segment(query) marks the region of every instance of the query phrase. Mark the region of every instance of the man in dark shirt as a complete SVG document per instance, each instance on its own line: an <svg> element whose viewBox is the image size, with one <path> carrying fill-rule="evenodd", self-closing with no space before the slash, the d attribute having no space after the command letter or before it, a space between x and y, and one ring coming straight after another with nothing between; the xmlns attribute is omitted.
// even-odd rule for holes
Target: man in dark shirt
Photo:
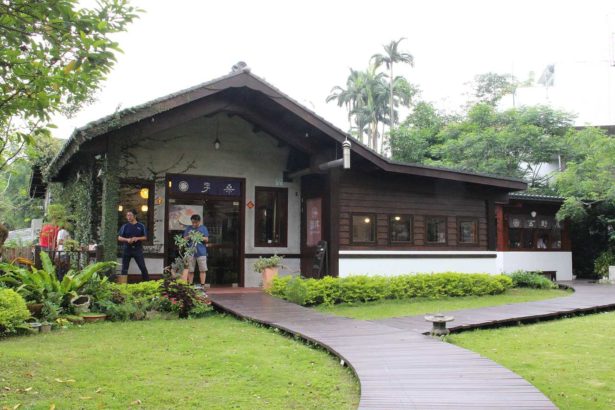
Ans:
<svg viewBox="0 0 615 410"><path fill-rule="evenodd" d="M119 242L123 243L122 276L127 274L131 258L134 258L141 272L142 278L145 282L149 280L149 276L144 259L142 242L147 240L147 232L145 226L136 220L135 211L126 211L126 218L127 222L120 229L118 239Z"/></svg>

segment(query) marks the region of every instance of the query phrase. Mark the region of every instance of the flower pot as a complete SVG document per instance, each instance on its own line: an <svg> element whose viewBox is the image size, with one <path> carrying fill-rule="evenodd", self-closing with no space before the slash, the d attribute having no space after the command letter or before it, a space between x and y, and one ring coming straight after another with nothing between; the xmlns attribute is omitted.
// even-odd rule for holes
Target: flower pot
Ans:
<svg viewBox="0 0 615 410"><path fill-rule="evenodd" d="M43 333L47 333L51 332L52 325L49 323L42 323L40 327L40 332Z"/></svg>
<svg viewBox="0 0 615 410"><path fill-rule="evenodd" d="M76 313L81 313L88 312L91 301L91 299L89 295L78 295L70 300L70 303L73 307Z"/></svg>
<svg viewBox="0 0 615 410"><path fill-rule="evenodd" d="M39 333L42 325L38 322L31 322L30 324L29 322L30 328L30 332L33 333Z"/></svg>
<svg viewBox="0 0 615 410"><path fill-rule="evenodd" d="M128 275L117 275L116 278L116 283L121 284L127 284L128 282Z"/></svg>
<svg viewBox="0 0 615 410"><path fill-rule="evenodd" d="M42 303L30 303L26 305L32 316L36 317L40 317L43 305Z"/></svg>
<svg viewBox="0 0 615 410"><path fill-rule="evenodd" d="M261 274L262 276L262 285L263 289L267 290L271 288L273 280L273 278L277 276L278 274L278 267L270 267L268 268L264 268Z"/></svg>
<svg viewBox="0 0 615 410"><path fill-rule="evenodd" d="M80 316L84 319L85 323L91 323L105 320L107 316L106 314L98 313L85 313Z"/></svg>

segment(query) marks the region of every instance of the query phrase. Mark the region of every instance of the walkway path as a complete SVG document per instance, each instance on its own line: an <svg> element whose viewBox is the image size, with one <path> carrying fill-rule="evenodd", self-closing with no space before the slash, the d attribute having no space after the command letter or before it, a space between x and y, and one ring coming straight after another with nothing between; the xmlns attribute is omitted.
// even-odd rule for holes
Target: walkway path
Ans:
<svg viewBox="0 0 615 410"><path fill-rule="evenodd" d="M455 318L454 322L450 323L448 327L453 331L457 330L477 328L550 318L555 318L576 313L615 308L615 286L607 285L599 285L581 281L573 282L560 282L574 288L575 292L569 296L540 301L505 305L474 309L461 310L450 312ZM422 315L376 320L375 322L388 325L397 328L411 330L421 333L429 332L431 325L425 321Z"/></svg>
<svg viewBox="0 0 615 410"><path fill-rule="evenodd" d="M497 408L518 409L552 409L556 407L540 391L513 372L475 353L421 334L429 328L422 323L422 317L397 318L378 321L363 321L327 315L259 293L211 293L211 299L216 306L238 316L276 327L323 346L344 360L355 372L361 384L360 409L438 409L442 408L493 409ZM455 312L457 327L507 320L552 315L559 311L569 312L578 308L587 309L606 305L615 306L615 287L604 286L574 285L578 290L573 296L537 302Z"/></svg>

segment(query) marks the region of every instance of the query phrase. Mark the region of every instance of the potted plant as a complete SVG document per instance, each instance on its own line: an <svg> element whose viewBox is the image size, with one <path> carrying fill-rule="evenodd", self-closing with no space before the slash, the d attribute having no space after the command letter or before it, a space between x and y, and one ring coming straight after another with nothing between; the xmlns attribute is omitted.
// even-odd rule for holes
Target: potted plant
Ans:
<svg viewBox="0 0 615 410"><path fill-rule="evenodd" d="M188 261L193 256L196 251L197 244L202 243L204 239L204 237L200 231L191 231L186 239L181 235L176 235L174 238L175 245L177 246L178 255L170 267L170 270L173 276L179 276L181 271L181 279L187 281L188 279Z"/></svg>
<svg viewBox="0 0 615 410"><path fill-rule="evenodd" d="M253 267L255 271L261 273L262 277L262 285L263 289L267 290L271 288L273 280L273 278L277 276L279 272L279 268L284 267L281 263L284 257L274 254L273 256L265 258L261 257L254 263Z"/></svg>
<svg viewBox="0 0 615 410"><path fill-rule="evenodd" d="M70 300L70 304L73 308L76 314L77 313L84 313L89 311L89 309L91 302L91 297L88 295L77 295Z"/></svg>
<svg viewBox="0 0 615 410"><path fill-rule="evenodd" d="M40 324L40 332L43 333L47 333L51 332L52 326L52 324L46 321L45 321Z"/></svg>

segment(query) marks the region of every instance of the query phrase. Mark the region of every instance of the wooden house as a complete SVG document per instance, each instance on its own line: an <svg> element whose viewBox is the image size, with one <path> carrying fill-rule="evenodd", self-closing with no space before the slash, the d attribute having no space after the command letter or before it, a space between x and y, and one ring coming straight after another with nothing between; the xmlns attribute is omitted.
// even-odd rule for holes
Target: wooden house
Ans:
<svg viewBox="0 0 615 410"><path fill-rule="evenodd" d="M500 248L499 225L510 208L508 193L525 189L527 184L515 179L396 162L379 155L243 67L225 76L109 116L76 130L49 167L50 180L64 183L64 192L72 192L73 207L82 213L83 240L104 244L106 259L117 259L117 234L125 210L136 208L149 231L145 258L151 274L161 273L175 255L174 235L181 231L192 213L200 213L210 233L208 282L214 285L257 287L261 278L251 267L258 256L285 255L285 273L344 276L358 273L391 275L404 273L450 271L495 273L507 270L505 254L517 250ZM350 141L350 169L343 168L344 141ZM571 276L571 267L552 269L545 265L544 270L557 272L558 279ZM314 261L322 243L327 255L316 268Z"/></svg>

